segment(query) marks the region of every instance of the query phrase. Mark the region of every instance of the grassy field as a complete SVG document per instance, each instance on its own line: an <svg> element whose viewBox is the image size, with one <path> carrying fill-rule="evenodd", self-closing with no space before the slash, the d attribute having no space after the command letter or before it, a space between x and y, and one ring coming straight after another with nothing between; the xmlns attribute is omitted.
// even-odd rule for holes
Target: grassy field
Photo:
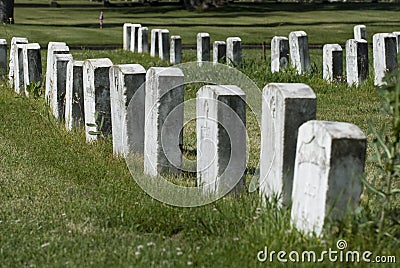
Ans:
<svg viewBox="0 0 400 268"><path fill-rule="evenodd" d="M385 237L378 244L376 234L377 200L368 191L364 191L361 209L340 224L328 226L323 237L306 236L290 228L290 211L286 209L279 210L273 205L262 206L257 193L247 193L239 199L227 197L209 205L197 208L176 208L158 202L142 191L131 176L124 160L113 156L111 139L105 139L93 144L86 144L83 129L67 132L62 124L53 119L43 98L36 100L16 96L6 84L1 83L0 91L0 267L59 267L230 267L285 266L277 261L261 263L257 261L257 253L267 247L269 251L314 251L318 254L325 250L337 250L336 243L340 238L348 242L348 250L371 251L374 256L396 256L400 262L400 227L395 225L388 229L394 237ZM261 89L269 82L302 82L310 85L317 95L317 119L351 122L368 134L368 121L375 120L378 129L388 121L380 112L380 99L374 86L372 76L360 87L348 87L343 84L327 84L321 77L321 50L312 50L313 74L300 76L291 71L278 74L270 74L270 61L261 60L261 50L244 50L244 63L240 70L251 78ZM62 31L50 26L60 16L68 17L76 13L83 24L89 13L71 9L43 9L41 23L33 25L27 11L18 21L31 21L25 25L1 26L8 31L20 29L19 34L45 45L50 40L66 41L75 44L91 44L92 37L81 27L64 26ZM152 66L168 66L166 62L120 50L102 51L71 51L75 59L108 57L115 63L141 63L146 69ZM215 11L199 13L187 13L187 22L199 23L200 15L214 17L235 12L253 21L255 12L270 17L266 6L263 14L262 7L243 9L241 13L234 7L227 8L220 14ZM363 11L343 11L358 14L371 11L385 25L375 31L388 31L388 16L395 11L379 11L377 6ZM147 12L148 21L158 16L166 24L173 23L173 16L185 11L168 10L160 14ZM305 5L302 14L308 13L310 25L326 19L314 6ZM344 36L326 33L326 39L321 38L319 43L343 41L351 35L352 24L348 24ZM121 44L121 28L119 24L109 31L117 40L104 40L105 44ZM193 148L195 144L194 132L188 127L184 134L185 148ZM186 27L179 30L181 35L193 40L197 31L196 27ZM252 155L257 158L259 133L251 133ZM377 173L375 163L368 161L366 168L367 179L371 180ZM129 13L115 9L115 18L125 22L124 16L133 16L136 9L129 9ZM328 267L351 267L352 263L329 262L327 258L321 265ZM221 26L214 33L219 39L228 34L234 27ZM184 50L184 61L195 60L195 51ZM94 40L103 40L98 29L91 28ZM374 137L369 133L368 158L375 154L370 145ZM195 97L195 90L185 90L185 99ZM221 24L229 24L232 20L227 16L217 20ZM249 40L263 40L260 35L254 31ZM273 29L286 35L289 30L284 26ZM296 263L300 267L315 267L316 263ZM279 5L272 5L271 12L285 12L276 10ZM340 21L334 14L324 10L336 21ZM300 14L285 10L294 18ZM254 162L250 162L249 169L255 169ZM261 26L256 28L268 36ZM367 263L359 263L358 267L365 267ZM98 10L90 10L91 14L97 14ZM395 263L384 267L397 267ZM317 27L318 32L325 32Z"/></svg>

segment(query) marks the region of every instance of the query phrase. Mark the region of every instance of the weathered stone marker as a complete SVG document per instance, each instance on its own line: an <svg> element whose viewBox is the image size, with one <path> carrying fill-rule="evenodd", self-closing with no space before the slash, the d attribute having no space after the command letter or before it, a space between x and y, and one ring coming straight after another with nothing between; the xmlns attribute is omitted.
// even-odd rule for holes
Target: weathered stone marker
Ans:
<svg viewBox="0 0 400 268"><path fill-rule="evenodd" d="M51 104L52 94L52 88L54 83L52 79L54 77L52 73L53 71L53 59L54 61L53 55L56 54L69 54L69 47L63 42L50 42L48 43L47 56L46 75L45 96L47 102Z"/></svg>
<svg viewBox="0 0 400 268"><path fill-rule="evenodd" d="M161 173L178 173L182 163L182 154L180 148L180 133L183 127L184 75L180 69L171 67L170 68L152 67L147 72L146 77L145 110L144 167L144 173L152 176L156 176Z"/></svg>
<svg viewBox="0 0 400 268"><path fill-rule="evenodd" d="M30 96L26 89L32 83L42 82L42 65L40 47L39 43L31 43L24 45L23 50L23 62L24 68L23 66L24 74L24 88L26 96Z"/></svg>
<svg viewBox="0 0 400 268"><path fill-rule="evenodd" d="M303 31L296 31L289 34L289 42L291 61L291 65L296 69L298 74L311 73L311 67L309 55L308 38L307 34Z"/></svg>
<svg viewBox="0 0 400 268"><path fill-rule="evenodd" d="M272 73L277 72L288 67L289 63L289 43L288 38L281 36L276 36L272 38L271 43L271 71Z"/></svg>
<svg viewBox="0 0 400 268"><path fill-rule="evenodd" d="M26 38L17 37L13 37L11 41L10 50L9 72L8 77L9 83L12 88L14 85L14 71L16 67L17 64L15 60L15 56L17 52L17 48L16 45L19 44L26 44L28 43L28 39Z"/></svg>
<svg viewBox="0 0 400 268"><path fill-rule="evenodd" d="M145 69L139 64L126 64L122 65L115 65L110 68L110 88L111 110L111 119L113 128L112 132L113 142L113 152L117 155L121 155L125 157L129 154L143 154L144 146L144 136L145 90L144 86L146 73Z"/></svg>
<svg viewBox="0 0 400 268"><path fill-rule="evenodd" d="M131 36L130 40L131 42L130 47L130 51L134 52L138 52L138 34L140 27L141 29L141 24L131 24Z"/></svg>
<svg viewBox="0 0 400 268"><path fill-rule="evenodd" d="M14 87L14 91L19 94L26 91L23 90L25 89L24 84L25 86L24 79L24 74L23 55L23 51L25 44L16 44L14 50L15 48L14 61L14 69L13 73L14 83L13 81Z"/></svg>
<svg viewBox="0 0 400 268"><path fill-rule="evenodd" d="M208 85L203 87L197 92L196 103L197 145L197 177L198 185L203 186L204 193L218 193L231 192L239 193L244 187L244 174L246 167L246 111L245 94L239 87L232 85Z"/></svg>
<svg viewBox="0 0 400 268"><path fill-rule="evenodd" d="M360 39L367 40L367 35L366 26L364 25L357 25L353 27L354 35L354 39L358 40Z"/></svg>
<svg viewBox="0 0 400 268"><path fill-rule="evenodd" d="M316 118L316 96L313 91L308 85L295 83L270 83L263 89L262 108L262 120L260 170L260 193L263 199L266 197L273 201L276 195L280 204L288 205L291 199L297 139L298 129L303 123Z"/></svg>
<svg viewBox="0 0 400 268"><path fill-rule="evenodd" d="M155 57L159 56L159 31L160 33L161 29L152 29L151 32L151 40L150 55L151 57Z"/></svg>
<svg viewBox="0 0 400 268"><path fill-rule="evenodd" d="M83 80L84 102L85 123L86 137L87 142L97 140L98 136L102 135L106 136L112 133L111 117L110 92L109 69L113 65L110 59L106 58L99 59L89 59L84 61L83 66Z"/></svg>
<svg viewBox="0 0 400 268"><path fill-rule="evenodd" d="M400 53L400 32L393 32L394 36L395 34L396 40L397 53Z"/></svg>
<svg viewBox="0 0 400 268"><path fill-rule="evenodd" d="M366 147L366 136L357 126L348 123L321 121L309 121L299 128L296 154L292 200L291 223L298 229L308 233L313 232L320 236L325 220L339 220L344 218L349 209L353 209L359 205L361 192L363 187L360 177L364 171Z"/></svg>
<svg viewBox="0 0 400 268"><path fill-rule="evenodd" d="M170 63L174 65L175 64L180 64L182 60L182 41L180 36L174 35L175 36L171 36L170 56Z"/></svg>
<svg viewBox="0 0 400 268"><path fill-rule="evenodd" d="M148 51L148 28L146 27L140 27L138 31L138 53L147 53Z"/></svg>
<svg viewBox="0 0 400 268"><path fill-rule="evenodd" d="M198 33L197 36L197 62L208 61L210 61L210 35L207 33Z"/></svg>
<svg viewBox="0 0 400 268"><path fill-rule="evenodd" d="M215 41L213 44L213 62L214 64L219 63L225 63L226 61L226 42L224 41Z"/></svg>
<svg viewBox="0 0 400 268"><path fill-rule="evenodd" d="M7 66L8 62L7 57L7 43L6 39L0 39L0 77L6 77L7 71Z"/></svg>
<svg viewBox="0 0 400 268"><path fill-rule="evenodd" d="M54 54L53 65L53 71L52 73L53 77L52 82L53 80L52 94L51 109L55 118L61 120L65 120L65 100L66 94L67 72L67 66L69 62L73 60L72 54Z"/></svg>
<svg viewBox="0 0 400 268"><path fill-rule="evenodd" d="M124 23L123 28L123 49L125 50L129 50L130 52L131 41L132 23Z"/></svg>
<svg viewBox="0 0 400 268"><path fill-rule="evenodd" d="M67 130L71 130L76 127L84 126L84 104L83 81L83 61L69 61L67 67L66 95L65 116L65 125Z"/></svg>
<svg viewBox="0 0 400 268"><path fill-rule="evenodd" d="M336 81L340 82L342 80L343 72L343 52L341 46L338 44L327 44L323 46L323 78L328 81L331 82Z"/></svg>
<svg viewBox="0 0 400 268"><path fill-rule="evenodd" d="M227 63L228 65L236 67L237 66L241 66L242 62L242 52L241 39L238 37L228 37L226 41L226 46L227 44L226 51L226 55Z"/></svg>
<svg viewBox="0 0 400 268"><path fill-rule="evenodd" d="M397 49L396 38L393 34L389 33L379 33L373 35L373 52L374 74L374 85L379 86L384 85L383 79L386 73L390 73L397 69L398 65L397 56Z"/></svg>
<svg viewBox="0 0 400 268"><path fill-rule="evenodd" d="M357 39L349 39L346 43L346 67L347 81L348 85L354 85L358 86L359 84L367 79L369 69L368 60L368 44L366 40L361 39L355 40Z"/></svg>
<svg viewBox="0 0 400 268"><path fill-rule="evenodd" d="M158 37L159 43L159 55L160 59L165 60L169 60L170 58L170 45L169 34L169 30L165 29L163 29L159 31L159 39Z"/></svg>

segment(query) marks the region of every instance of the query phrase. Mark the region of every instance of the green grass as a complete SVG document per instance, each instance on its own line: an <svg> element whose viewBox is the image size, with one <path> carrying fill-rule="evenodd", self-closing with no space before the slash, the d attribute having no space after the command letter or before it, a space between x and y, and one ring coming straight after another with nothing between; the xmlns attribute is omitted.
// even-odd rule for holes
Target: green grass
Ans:
<svg viewBox="0 0 400 268"><path fill-rule="evenodd" d="M280 35L287 36L291 31L304 30L308 33L310 44L338 43L343 45L347 39L352 38L354 24L366 24L370 42L374 33L400 31L400 23L398 16L400 5L383 3L376 4L366 3L323 4L269 3L236 3L227 7L195 12L186 11L175 5L167 6L144 6L130 7L52 8L44 7L40 8L20 7L15 8L15 25L2 26L2 37L9 39L13 36L27 36L31 42L38 42L45 47L49 41L64 41L71 45L122 45L122 25L126 22L139 23L150 28L168 28L171 35L182 35L183 45L193 45L196 41L196 33L201 32L209 32L212 40L224 40L230 36L238 36L242 38L243 44L261 44L263 40L270 42L273 36ZM100 31L98 18L101 9L104 13L104 28Z"/></svg>
<svg viewBox="0 0 400 268"><path fill-rule="evenodd" d="M372 251L375 255L395 255L400 262L400 241L386 237L378 244L375 221L378 208L375 197L364 190L361 209L341 223L327 226L324 237L305 236L290 228L290 211L286 209L280 210L273 205L262 206L257 193L246 193L239 199L229 196L211 204L197 208L179 208L166 205L151 198L140 188L130 174L124 159L113 156L111 139L107 139L91 144L86 143L83 129L66 132L63 124L54 120L43 98L35 100L17 96L4 82L0 86L0 267L51 266L84 267L235 267L272 266L268 262L261 264L257 261L257 253L267 246L270 251L313 250L319 253L330 248L335 251L337 239L346 239L349 250ZM317 95L317 119L349 122L357 125L368 134L368 122L375 119L377 128L382 127L388 120L380 114L379 104L380 100L374 87L372 76L359 87L348 87L344 84L328 84L321 77L321 51L313 50L310 55L314 65L312 75L299 76L292 70L276 74L270 74L270 60L262 61L260 50L243 50L244 63L240 70L254 81L261 90L269 82L301 82L310 85ZM52 19L47 16L58 10L47 8L37 20L46 21L49 26L1 26L8 31L18 29L32 41L45 42L50 41L71 41L66 36L77 39L75 44L91 44L91 37L77 28L66 26L60 31L50 26ZM146 69L152 66L168 66L167 62L121 50L105 51L71 51L75 59L109 57L114 64L129 63L141 63ZM254 131L255 118L249 117L247 125L250 131L251 157L248 169L255 169L258 158L260 134ZM196 144L193 122L185 128L184 137L185 154L193 158L189 151L194 149ZM254 14L267 14L268 5L260 5L258 9L249 7L240 13L249 20L258 19ZM300 14L287 10L293 17L308 13L315 15L314 20L324 12L334 18L334 13L327 11L313 11L313 5L304 5ZM112 10L121 21L125 21L124 16L145 16L151 13L140 14L140 9ZM160 16L166 23L182 11L174 11L164 7L158 7L151 11L167 9ZM382 24L393 11L377 11L378 7L371 8L356 14L372 12L382 18ZM77 21L84 21L89 13L64 8L60 11L78 16ZM373 162L367 162L366 171L367 179L371 180L378 173ZM208 14L217 18L218 13L212 11L201 13L188 13L195 24L199 21L199 16ZM193 184L193 177L169 178L179 184ZM185 27L179 30L194 39L197 29ZM184 50L184 61L195 60L195 51ZM185 90L185 99L194 98L195 86ZM350 264L324 262L323 266L353 266ZM221 15L239 11L236 6L226 8ZM111 36L121 35L121 26L109 31ZM217 33L225 36L231 28L221 27ZM398 239L400 235L399 226L394 226L392 233ZM261 40L261 35L253 33L249 40ZM341 43L341 36L332 34L326 40L334 37ZM315 267L314 263L296 265L303 267ZM370 145L367 150L368 158L374 153ZM94 38L101 39L97 34L99 30L93 28ZM27 12L19 19L29 21ZM229 23L231 18L227 15L222 21ZM351 25L347 25L348 35L351 35ZM54 37L46 32L53 28ZM284 32L284 26L274 29ZM372 135L368 135L369 144L373 139ZM300 5L286 5L294 9ZM276 260L273 266L281 266ZM321 20L330 20L324 15ZM270 5L276 9L281 5ZM93 15L97 10L89 10ZM139 158L137 164L142 165Z"/></svg>

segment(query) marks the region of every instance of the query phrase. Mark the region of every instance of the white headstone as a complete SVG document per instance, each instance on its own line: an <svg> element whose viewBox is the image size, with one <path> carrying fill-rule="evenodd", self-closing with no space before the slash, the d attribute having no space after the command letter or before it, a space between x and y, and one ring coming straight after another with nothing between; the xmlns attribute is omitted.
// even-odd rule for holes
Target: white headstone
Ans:
<svg viewBox="0 0 400 268"><path fill-rule="evenodd" d="M148 53L148 28L146 27L140 27L138 31L138 53Z"/></svg>
<svg viewBox="0 0 400 268"><path fill-rule="evenodd" d="M323 47L323 78L328 81L331 82L336 81L340 82L342 80L343 72L343 52L341 46L338 44L325 44Z"/></svg>
<svg viewBox="0 0 400 268"><path fill-rule="evenodd" d="M353 31L354 29L354 39L358 40L360 39L367 40L367 35L366 26L364 25L355 25Z"/></svg>
<svg viewBox="0 0 400 268"><path fill-rule="evenodd" d="M40 47L39 43L32 43L24 45L23 50L23 62L24 68L23 66L24 74L24 87L26 96L30 96L26 89L31 83L36 83L42 81L42 67Z"/></svg>
<svg viewBox="0 0 400 268"><path fill-rule="evenodd" d="M11 41L10 50L9 72L8 77L9 83L12 88L14 84L14 72L15 66L14 66L16 50L17 49L16 45L19 44L26 44L28 43L28 39L27 38L17 37L13 37Z"/></svg>
<svg viewBox="0 0 400 268"><path fill-rule="evenodd" d="M169 67L171 68L151 67L147 72L146 77L145 110L145 118L144 173L152 176L156 176L161 173L178 173L182 162L182 154L180 148L180 133L183 127L184 76L182 72L179 68Z"/></svg>
<svg viewBox="0 0 400 268"><path fill-rule="evenodd" d="M393 32L394 36L395 34L396 40L397 53L400 53L400 32Z"/></svg>
<svg viewBox="0 0 400 268"><path fill-rule="evenodd" d="M270 83L263 89L262 108L261 139L260 174L260 193L263 199L267 198L273 200L277 197L280 204L288 205L291 199L296 148L298 129L303 123L316 118L316 96L313 91L308 85L293 83Z"/></svg>
<svg viewBox="0 0 400 268"><path fill-rule="evenodd" d="M197 36L197 62L208 61L210 61L210 35L207 33L198 33Z"/></svg>
<svg viewBox="0 0 400 268"><path fill-rule="evenodd" d="M291 60L291 65L296 69L298 74L311 73L311 67L309 55L308 38L306 32L302 31L296 31L289 34L289 44Z"/></svg>
<svg viewBox="0 0 400 268"><path fill-rule="evenodd" d="M397 49L396 38L393 34L389 33L379 33L373 35L373 52L374 74L374 85L379 86L384 85L383 79L386 73L390 73L397 69L398 65L397 56Z"/></svg>
<svg viewBox="0 0 400 268"><path fill-rule="evenodd" d="M125 50L129 50L130 52L131 38L132 24L130 23L124 23L123 28L123 49Z"/></svg>
<svg viewBox="0 0 400 268"><path fill-rule="evenodd" d="M84 102L85 125L86 135L86 141L92 141L97 140L100 134L106 136L112 134L111 117L110 92L109 69L113 65L110 59L106 58L102 58L98 59L89 59L84 61L83 66L83 80Z"/></svg>
<svg viewBox="0 0 400 268"><path fill-rule="evenodd" d="M224 41L214 41L213 46L213 62L214 64L219 63L225 63L226 61L226 42Z"/></svg>
<svg viewBox="0 0 400 268"><path fill-rule="evenodd" d="M83 61L69 61L67 67L66 95L65 114L65 123L66 129L71 131L74 127L84 126L84 105L83 82Z"/></svg>
<svg viewBox="0 0 400 268"><path fill-rule="evenodd" d="M180 64L182 61L182 41L180 36L173 35L175 36L171 36L170 56L170 63L174 65L175 64Z"/></svg>
<svg viewBox="0 0 400 268"><path fill-rule="evenodd" d="M277 72L288 67L289 63L289 41L287 37L280 36L276 36L272 38L271 43L271 71L272 73Z"/></svg>
<svg viewBox="0 0 400 268"><path fill-rule="evenodd" d="M143 155L144 142L145 90L144 86L146 73L145 69L140 64L126 64L122 65L115 65L110 68L110 89L111 111L111 119L113 128L112 132L113 142L113 152L117 155L121 155L125 157L129 154L139 154Z"/></svg>
<svg viewBox="0 0 400 268"><path fill-rule="evenodd" d="M246 109L245 94L239 87L232 85L205 85L197 92L196 103L197 159L197 177L198 185L204 186L204 193L223 193L229 191L239 193L244 187L244 173L246 169Z"/></svg>
<svg viewBox="0 0 400 268"><path fill-rule="evenodd" d="M347 81L348 85L354 85L358 86L359 84L367 79L369 69L368 60L368 44L366 40L361 39L355 40L357 39L349 39L346 43L346 69Z"/></svg>
<svg viewBox="0 0 400 268"><path fill-rule="evenodd" d="M7 57L7 43L6 39L0 39L0 77L6 77L7 71L7 66L8 62Z"/></svg>
<svg viewBox="0 0 400 268"><path fill-rule="evenodd" d="M15 92L19 94L26 91L23 90L25 89L24 76L23 54L23 49L26 44L16 44L14 48L15 49L14 60L14 68L13 75L14 81L13 83Z"/></svg>
<svg viewBox="0 0 400 268"><path fill-rule="evenodd" d="M163 29L159 31L159 39L158 37L159 43L159 55L160 59L165 60L169 60L170 58L170 45L169 34L169 30L165 29Z"/></svg>
<svg viewBox="0 0 400 268"><path fill-rule="evenodd" d="M226 41L227 46L226 51L226 55L227 63L228 65L236 67L237 66L241 66L242 62L242 52L241 39L238 37L228 37Z"/></svg>
<svg viewBox="0 0 400 268"><path fill-rule="evenodd" d="M131 36L130 40L131 42L130 47L130 51L134 52L138 52L138 34L140 27L141 29L141 24L131 24Z"/></svg>
<svg viewBox="0 0 400 268"><path fill-rule="evenodd" d="M150 55L151 57L155 57L159 56L159 31L160 33L161 29L152 29L151 32L151 40Z"/></svg>
<svg viewBox="0 0 400 268"><path fill-rule="evenodd" d="M358 127L350 123L319 121L310 121L302 125L299 129L296 154L292 200L291 222L297 229L307 233L314 232L319 236L322 232L325 220L330 221L340 220L344 218L349 210L353 209L359 205L363 186L360 178L364 171L366 147L366 136Z"/></svg>
<svg viewBox="0 0 400 268"><path fill-rule="evenodd" d="M52 71L53 78L52 97L51 105L50 106L54 116L56 119L63 120L65 119L65 100L66 94L67 72L67 66L69 62L73 60L72 54L54 54L53 65L53 73Z"/></svg>
<svg viewBox="0 0 400 268"><path fill-rule="evenodd" d="M56 54L69 54L69 47L63 42L49 42L48 45L47 53L46 74L45 96L47 103L51 103L52 96L51 96L53 84L54 84L52 80L53 78L53 55Z"/></svg>

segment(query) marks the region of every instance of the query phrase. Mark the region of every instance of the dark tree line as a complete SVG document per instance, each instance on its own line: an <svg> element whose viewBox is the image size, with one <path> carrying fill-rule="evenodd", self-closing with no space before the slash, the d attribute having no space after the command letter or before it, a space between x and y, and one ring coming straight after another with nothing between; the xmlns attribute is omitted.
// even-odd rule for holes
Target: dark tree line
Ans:
<svg viewBox="0 0 400 268"><path fill-rule="evenodd" d="M2 23L13 24L14 22L14 0L0 0L0 20Z"/></svg>

